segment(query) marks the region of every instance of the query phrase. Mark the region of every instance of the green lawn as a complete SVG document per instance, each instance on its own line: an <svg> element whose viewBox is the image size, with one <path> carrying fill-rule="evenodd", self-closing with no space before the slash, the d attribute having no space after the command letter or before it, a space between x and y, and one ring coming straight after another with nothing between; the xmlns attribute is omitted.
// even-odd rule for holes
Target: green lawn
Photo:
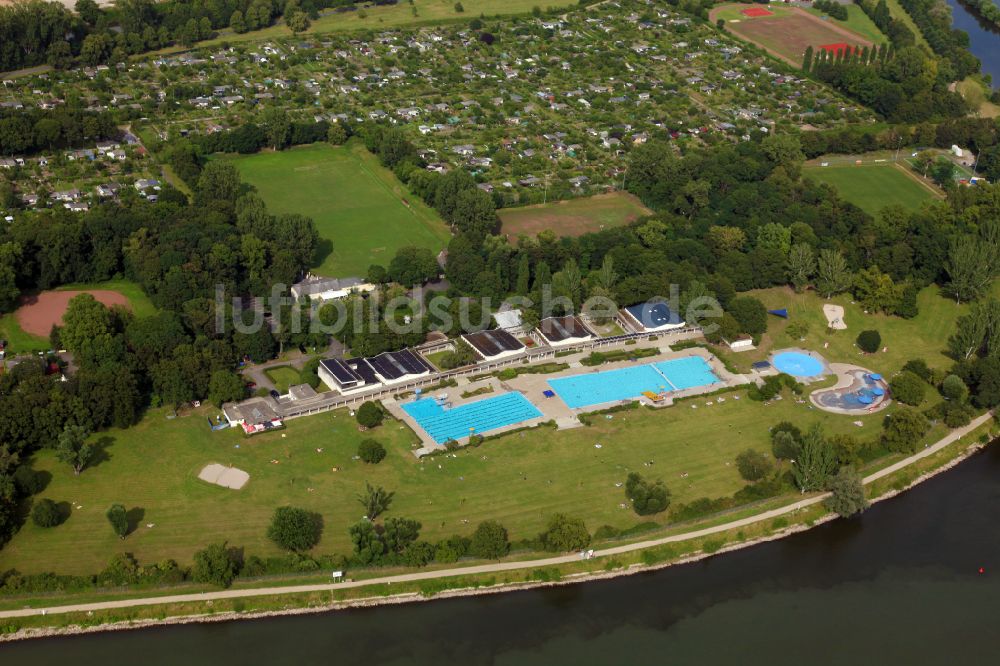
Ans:
<svg viewBox="0 0 1000 666"><path fill-rule="evenodd" d="M289 386L301 383L300 372L296 369L290 366L279 366L265 370L265 374L275 385L276 390L283 394L287 393Z"/></svg>
<svg viewBox="0 0 1000 666"><path fill-rule="evenodd" d="M818 16L824 17L835 25L841 26L853 31L868 39L874 43L884 43L889 42L887 38L860 7L854 4L846 5L848 16L846 21L832 18L819 10L810 8L806 10Z"/></svg>
<svg viewBox="0 0 1000 666"><path fill-rule="evenodd" d="M887 0L887 4L891 17L902 21L911 32L915 35L916 41L918 46L924 46L930 48L921 30L917 27L912 18L903 8L898 0Z"/></svg>
<svg viewBox="0 0 1000 666"><path fill-rule="evenodd" d="M95 290L100 289L117 291L123 294L128 300L136 317L148 316L157 312L155 307L139 285L125 280L112 280L107 282L71 284L58 287L56 291L75 290ZM13 353L43 351L51 348L48 338L35 336L22 330L13 312L0 316L0 339L8 340L8 350Z"/></svg>
<svg viewBox="0 0 1000 666"><path fill-rule="evenodd" d="M194 414L167 421L164 410L153 410L136 428L94 436L105 445L106 460L76 476L49 451L38 453L35 468L52 472L52 481L40 496L80 506L61 527L45 530L28 523L0 553L0 570L90 572L100 569L114 552L132 552L144 563L170 558L189 564L194 552L209 542L225 540L252 553L271 554L277 552L264 536L273 508L288 503L322 512L326 526L318 553L345 553L350 547L346 528L361 518L362 509L355 499L366 480L397 492L389 516L411 517L423 522L423 538L434 540L456 533L470 533L479 521L495 517L508 527L514 540L536 535L550 514L561 511L584 518L592 531L604 523L626 528L644 520L619 506L626 500L617 486L631 470L666 480L676 502L730 494L743 485L731 460L748 445L766 451L769 426L787 418L804 426L821 419L831 431L873 436L882 417L864 417L864 429L853 426L850 418L829 415L785 399L768 407L729 395L725 403L693 408L686 401L665 410L638 410L597 419L595 425L556 433L548 428L517 433L450 456L416 461L409 451L417 440L410 430L392 421L373 431L362 433L344 411L291 420L286 430L245 439L238 431L210 432L205 418L217 412L212 408L197 409ZM210 461L233 465L250 473L249 485L238 492L197 481L198 470ZM144 510L136 531L123 541L115 537L103 513L115 501ZM376 467L352 459L360 439L371 436L384 443L390 454Z"/></svg>
<svg viewBox="0 0 1000 666"><path fill-rule="evenodd" d="M790 315L788 321L770 315L768 332L763 338L759 349L753 352L731 354L730 359L747 369L751 362L765 358L771 350L795 346L804 347L822 353L829 361L854 363L888 375L898 371L909 359L922 358L932 367L948 368L955 362L943 354L948 338L954 331L957 318L968 311L968 305L957 305L954 300L942 296L935 285L921 291L918 296L919 315L913 319L865 314L860 306L851 303L850 295L840 295L828 300L812 292L797 294L789 288L775 288L750 292L764 303L768 309L787 308ZM886 351L864 356L854 345L859 332L866 329L875 329L880 332ZM842 305L845 309L844 320L848 328L842 331L828 331L822 305L827 302ZM805 340L792 339L786 332L787 325L794 321L807 322L810 328Z"/></svg>
<svg viewBox="0 0 1000 666"><path fill-rule="evenodd" d="M428 248L436 253L447 244L450 234L440 217L416 196L412 194L358 142L337 148L321 143L278 152L264 152L249 156L230 157L246 181L255 186L267 203L271 213L300 213L314 219L322 241L313 272L332 277L364 276L371 264L387 265L399 247L411 245Z"/></svg>
<svg viewBox="0 0 1000 666"><path fill-rule="evenodd" d="M905 173L899 168L891 166L860 165L862 166L835 166L811 168L805 171L805 175L835 187L843 198L853 203L872 215L876 215L884 207L891 204L898 204L910 210L918 210L924 202L934 199L932 191Z"/></svg>

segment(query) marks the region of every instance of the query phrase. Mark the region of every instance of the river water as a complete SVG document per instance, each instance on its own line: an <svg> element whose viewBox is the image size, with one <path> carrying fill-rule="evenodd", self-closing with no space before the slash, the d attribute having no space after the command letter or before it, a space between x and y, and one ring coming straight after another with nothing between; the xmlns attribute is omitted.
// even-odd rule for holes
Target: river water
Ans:
<svg viewBox="0 0 1000 666"><path fill-rule="evenodd" d="M0 662L5 666L63 664L103 666L110 664L185 665L330 664L461 666L671 664L824 664L935 665L997 664L1000 655L1000 445L994 445L955 468L894 499L880 503L858 519L830 523L791 537L696 563L635 576L551 589L304 616L142 630L0 645Z"/></svg>
<svg viewBox="0 0 1000 666"><path fill-rule="evenodd" d="M981 60L983 73L991 75L994 88L1000 86L1000 30L992 24L982 20L958 0L946 0L952 9L954 27L962 30L968 33L970 37L970 51Z"/></svg>

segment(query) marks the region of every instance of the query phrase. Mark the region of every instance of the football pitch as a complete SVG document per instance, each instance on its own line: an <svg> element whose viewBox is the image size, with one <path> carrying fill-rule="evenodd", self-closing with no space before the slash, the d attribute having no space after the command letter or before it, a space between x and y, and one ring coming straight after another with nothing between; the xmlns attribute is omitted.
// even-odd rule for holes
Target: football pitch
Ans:
<svg viewBox="0 0 1000 666"><path fill-rule="evenodd" d="M444 248L450 236L448 229L437 213L408 191L402 183L358 142L338 147L320 143L278 152L267 152L231 158L245 181L254 186L266 202L272 214L300 213L313 219L321 239L313 267L313 273L331 277L364 277L372 263L387 266L397 250L405 246L425 247L437 252Z"/></svg>
<svg viewBox="0 0 1000 666"><path fill-rule="evenodd" d="M877 215L881 209L891 204L900 205L909 210L917 210L927 201L935 198L931 189L906 173L900 168L888 165L861 165L857 166L835 166L808 168L804 171L804 175L834 187L842 197L872 215Z"/></svg>

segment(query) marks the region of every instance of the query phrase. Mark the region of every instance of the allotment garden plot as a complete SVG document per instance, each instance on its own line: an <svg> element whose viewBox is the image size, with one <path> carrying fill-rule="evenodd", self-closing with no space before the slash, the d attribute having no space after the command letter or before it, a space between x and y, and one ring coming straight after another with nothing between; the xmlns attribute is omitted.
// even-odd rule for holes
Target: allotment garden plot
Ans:
<svg viewBox="0 0 1000 666"><path fill-rule="evenodd" d="M274 214L300 213L312 218L322 240L314 267L315 274L333 277L364 276L371 264L387 265L398 249L405 246L425 247L437 252L446 245L449 233L441 219L398 181L393 174L379 165L376 159L359 144L338 147L317 144L279 152L267 152L233 159L245 180L256 188Z"/></svg>

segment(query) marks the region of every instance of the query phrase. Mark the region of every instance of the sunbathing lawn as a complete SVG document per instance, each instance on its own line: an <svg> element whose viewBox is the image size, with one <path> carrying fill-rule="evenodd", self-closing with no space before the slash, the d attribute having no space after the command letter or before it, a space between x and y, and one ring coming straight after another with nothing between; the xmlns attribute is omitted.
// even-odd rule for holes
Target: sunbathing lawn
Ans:
<svg viewBox="0 0 1000 666"><path fill-rule="evenodd" d="M418 440L405 426L393 421L363 435L344 411L291 420L286 430L248 439L236 430L211 433L205 420L219 411L209 406L169 421L164 410L153 410L136 428L94 436L103 445L103 460L77 477L48 450L37 454L35 468L52 472L52 481L40 496L80 506L63 525L45 531L28 522L0 553L0 571L13 567L25 572L89 573L101 569L114 552L130 552L146 564L170 557L189 564L195 551L214 541L224 541L264 556L278 552L264 535L274 507L289 504L322 512L326 527L318 553L346 553L350 548L346 528L361 518L362 510L356 499L366 480L397 492L388 516L407 516L423 522L422 538L434 540L456 533L470 533L480 520L495 518L508 527L512 541L532 536L541 529L547 516L560 511L585 518L591 531L605 523L625 528L644 520L619 506L626 500L617 486L632 469L666 481L677 502L731 494L742 485L731 460L748 445L767 451L769 426L788 418L804 426L820 419L834 432L875 435L882 416L865 417L864 429L851 425L852 419L825 414L787 399L767 406L749 401L742 392L710 407L704 399L658 411L644 410L619 413L592 426L560 432L545 428L514 434L456 454L416 462L409 450ZM197 481L197 471L210 462L233 465L250 473L250 482L239 492ZM137 530L122 542L114 535L103 513L115 501L144 511ZM390 455L374 467L352 459L362 438L373 437L384 443Z"/></svg>
<svg viewBox="0 0 1000 666"><path fill-rule="evenodd" d="M854 363L887 375L898 372L909 359L922 358L932 367L949 368L955 362L943 354L948 338L954 331L957 318L969 308L939 294L938 287L932 286L921 291L918 296L919 315L910 320L882 315L865 315L859 305L853 304L849 295L838 295L828 300L811 291L797 295L791 288L776 288L747 292L760 299L769 309L788 308L789 320L770 315L768 333L763 337L759 350L726 355L740 367L747 370L752 362L766 358L771 350L792 347L804 347L822 353L829 361ZM856 336L864 329L875 329L880 332L886 351L864 356L855 345ZM842 331L827 331L827 322L821 307L827 302L842 305L845 309L844 320L848 328ZM786 329L793 320L809 323L809 331L804 341L787 336Z"/></svg>
<svg viewBox="0 0 1000 666"><path fill-rule="evenodd" d="M904 172L903 168L890 165L861 165L859 166L836 166L809 168L804 172L806 176L834 187L842 197L874 216L883 208L891 204L900 205L909 210L917 210L926 202L936 198L932 188L923 185L915 179L920 176L912 176Z"/></svg>
<svg viewBox="0 0 1000 666"><path fill-rule="evenodd" d="M299 147L279 152L263 152L248 156L225 156L220 159L232 159L245 180L256 187L273 214L298 213L313 218L321 239L313 269L316 274L333 277L364 276L371 264L387 265L399 248L410 245L428 248L436 253L445 247L451 234L438 214L411 193L359 143L352 142L345 146L335 147L322 143Z"/></svg>

